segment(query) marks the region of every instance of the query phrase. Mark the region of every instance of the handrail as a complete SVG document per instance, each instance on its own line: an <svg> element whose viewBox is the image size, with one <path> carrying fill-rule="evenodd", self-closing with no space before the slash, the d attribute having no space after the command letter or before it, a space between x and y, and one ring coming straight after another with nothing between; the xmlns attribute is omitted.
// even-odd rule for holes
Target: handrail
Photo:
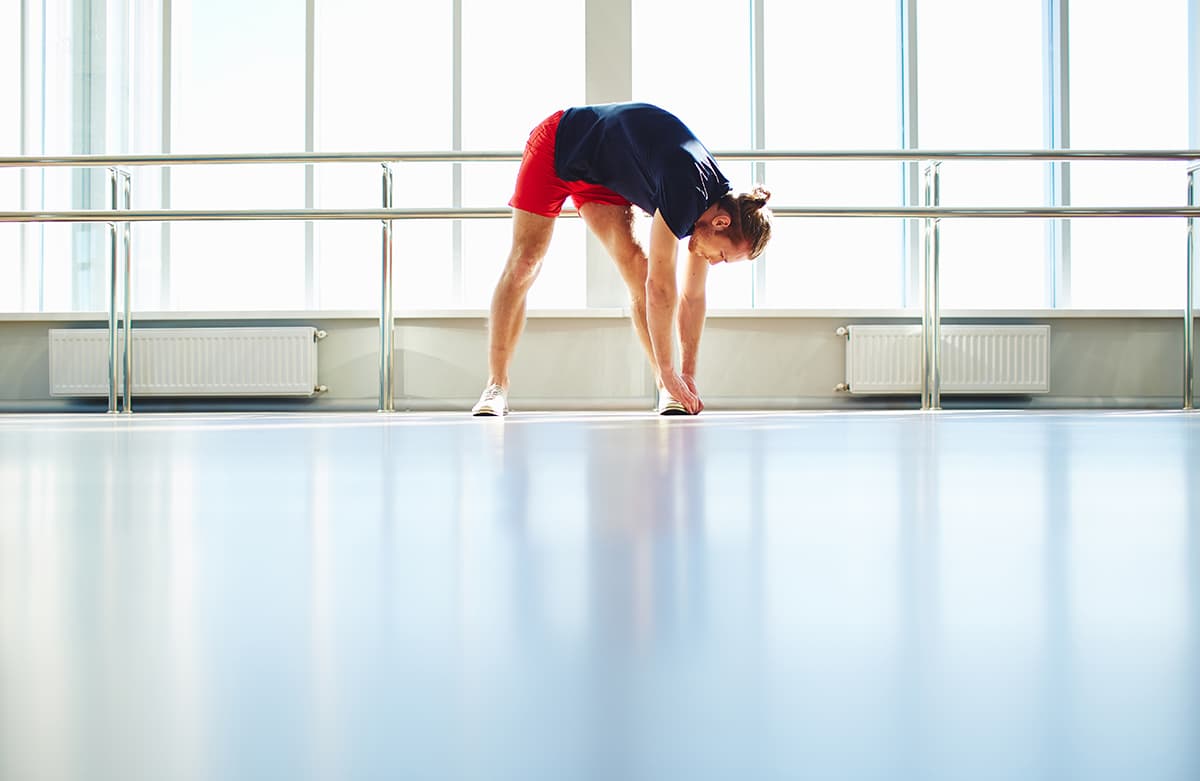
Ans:
<svg viewBox="0 0 1200 781"><path fill-rule="evenodd" d="M122 222L257 221L473 219L498 219L511 217L512 209L493 207L448 207L444 208L245 210L136 210L0 211L0 223L99 223ZM848 218L874 218L881 217L930 219L953 218L1160 218L1200 217L1200 206L1109 207L801 207L772 207L773 215L785 217ZM576 210L564 209L561 216L578 217Z"/></svg>
<svg viewBox="0 0 1200 781"><path fill-rule="evenodd" d="M0 167L81 167L252 164L378 163L415 162L477 162L516 161L522 159L519 151L386 151L358 153L352 152L104 155L15 156L0 157ZM712 152L717 159L737 161L864 161L921 162L932 160L985 160L1059 162L1101 160L1160 162L1200 160L1200 150L1099 150L1057 149L1048 150L729 150Z"/></svg>
<svg viewBox="0 0 1200 781"><path fill-rule="evenodd" d="M885 217L923 220L925 270L923 332L922 409L940 409L939 289L939 223L942 218L1188 218L1187 294L1184 312L1184 409L1192 409L1195 378L1192 331L1195 240L1194 221L1200 214L1195 198L1195 178L1200 169L1200 150L937 150L825 151L752 150L716 152L715 157L730 160L892 161L928 164L924 207L771 207L774 214L781 217ZM29 167L167 166L200 164L335 163L384 163L385 172L383 209L199 210L130 210L127 191L124 208L112 210L0 211L0 223L110 223L113 233L113 299L110 315L110 344L115 341L116 223L125 225L126 261L128 266L130 222L243 221L381 220L384 224L383 271L384 298L381 305L380 410L392 411L390 313L392 221L411 219L506 219L512 212L506 208L391 208L390 163L411 162L516 161L522 156L517 152L446 152L205 154L195 155L165 154L130 156L92 155L0 157L0 168ZM938 164L952 160L1058 161L1101 160L1192 162L1188 169L1188 205L1144 207L944 207L940 205ZM125 411L129 412L130 352L128 273L126 277L126 388ZM115 358L110 361L110 412L116 380ZM565 216L579 216L572 210L565 210Z"/></svg>

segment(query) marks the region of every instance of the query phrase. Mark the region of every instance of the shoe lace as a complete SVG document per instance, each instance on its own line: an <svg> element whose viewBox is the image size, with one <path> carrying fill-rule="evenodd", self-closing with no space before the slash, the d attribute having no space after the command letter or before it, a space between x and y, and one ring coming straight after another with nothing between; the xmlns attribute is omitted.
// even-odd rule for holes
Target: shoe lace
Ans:
<svg viewBox="0 0 1200 781"><path fill-rule="evenodd" d="M487 402L491 402L504 396L504 392L500 385L490 385L485 391L483 400Z"/></svg>

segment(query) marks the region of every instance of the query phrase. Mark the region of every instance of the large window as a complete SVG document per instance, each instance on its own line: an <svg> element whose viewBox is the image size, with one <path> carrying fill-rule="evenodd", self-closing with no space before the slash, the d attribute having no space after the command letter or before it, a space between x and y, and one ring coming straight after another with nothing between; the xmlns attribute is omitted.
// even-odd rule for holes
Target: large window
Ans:
<svg viewBox="0 0 1200 781"><path fill-rule="evenodd" d="M1146 0L1137 6L1137 13L1128 13L1129 5L1115 0L1092 0L1070 5L1071 141L1074 147L1084 149L1186 148L1188 144L1187 0ZM1181 220L1113 220L1074 220L1070 269L1071 305L1078 307L1180 307L1183 301L1185 281L1186 224ZM1071 165L1072 202L1078 205L1183 205L1187 193L1183 166L1172 164L1107 162Z"/></svg>
<svg viewBox="0 0 1200 781"><path fill-rule="evenodd" d="M21 46L21 10L19 5L10 2L0 5L0 112L9 119L0 124L0 154L18 154L20 150L20 119L22 115L20 102Z"/></svg>
<svg viewBox="0 0 1200 781"><path fill-rule="evenodd" d="M632 98L661 106L679 117L711 151L748 148L752 142L749 51L750 29L749 4L715 0L699 0L687 4L686 13L677 4L655 0L632 0L632 59L633 73ZM753 267L747 262L714 269L709 276L708 303L710 307L750 307L753 302ZM721 163L721 168L736 190L748 190L752 184L750 164Z"/></svg>
<svg viewBox="0 0 1200 781"><path fill-rule="evenodd" d="M302 151L305 145L305 0L173 0L172 152L253 152ZM299 309L305 307L305 236L303 223L293 222L189 223L171 226L169 309L216 310ZM302 167L263 166L181 166L171 172L171 207L203 209L303 208L305 187Z"/></svg>
<svg viewBox="0 0 1200 781"><path fill-rule="evenodd" d="M64 0L53 0L36 9L32 27L45 43L39 60L25 59L32 79L36 79L36 96L26 103L26 121L28 154L97 153L106 152L103 120L96 117L97 107L103 117L104 84L89 77L104 66L95 48L82 45L94 33L104 14L86 4ZM52 224L34 227L26 232L28 253L24 265L27 301L37 310L58 312L100 310L104 304L107 230L103 225ZM54 209L91 208L104 205L106 178L100 170L54 168L28 172L26 183L26 207Z"/></svg>
<svg viewBox="0 0 1200 781"><path fill-rule="evenodd" d="M765 9L765 59L766 147L774 149L891 149L899 146L896 8L894 0L841 3L806 0L802 2L769 2ZM797 307L897 307L902 305L903 285L902 226L896 221L873 219L777 220L768 258L765 305ZM767 184L778 204L866 206L897 204L901 196L900 167L895 163L785 162L767 165Z"/></svg>
<svg viewBox="0 0 1200 781"><path fill-rule="evenodd" d="M584 0L514 0L500 4L489 0L462 0L462 142L464 149L522 149L532 128L554 111L584 102ZM580 220L560 220L538 281L532 289L528 301L530 308L574 308L586 305L586 273L584 227ZM467 307L487 307L510 247L511 227L508 221L466 221L462 236L463 302ZM479 163L463 165L463 201L466 206L504 206L512 196L517 164Z"/></svg>
<svg viewBox="0 0 1200 781"><path fill-rule="evenodd" d="M126 109L107 112L106 147L111 154L162 152L164 148L164 79L170 79L163 72L162 3L157 0L124 0L113 8L109 24L107 64L110 73L119 75L109 79L106 105ZM169 265L164 263L164 239L171 229L160 223L145 222L132 224L132 303L139 312L164 310L171 299ZM162 208L165 172L160 167L132 167L128 171L131 176L133 209Z"/></svg>
<svg viewBox="0 0 1200 781"><path fill-rule="evenodd" d="M323 2L317 8L315 150L333 152L449 149L453 139L452 43L451 12L449 3L383 4L370 0ZM315 306L321 308L366 310L378 307L380 292L381 225L375 222L316 222ZM401 308L453 307L459 303L453 284L451 223L443 221L394 221L395 304ZM381 205L382 167L374 164L316 165L316 205L320 208L376 208ZM393 204L397 207L452 206L452 180L449 165L427 163L406 163L393 166Z"/></svg>
<svg viewBox="0 0 1200 781"><path fill-rule="evenodd" d="M1035 149L1043 147L1042 0L1009 0L999 13L993 4L942 0L921 0L918 6L919 146L926 149ZM950 219L941 222L942 302L946 308L1013 308L1047 306L1045 243L1045 223L1040 221L972 220ZM941 204L948 206L1032 206L1044 202L1044 173L1042 164L991 162L948 162L941 165Z"/></svg>
<svg viewBox="0 0 1200 781"><path fill-rule="evenodd" d="M1131 15L1125 2L1094 0L1066 4L1067 48L1048 32L1048 0L1017 0L999 5L957 0L859 0L853 3L801 0L630 0L630 27L606 26L605 37L585 35L585 0L461 0L418 4L366 0L10 0L0 4L0 112L0 153L23 155L336 151L520 150L531 128L555 110L585 102L589 74L631 73L626 98L656 103L680 116L713 152L751 148L758 138L769 149L1037 149L1051 144L1049 128L1076 149L1186 148L1195 98L1187 61L1198 0L1147 0ZM139 311L374 310L379 303L380 224L368 221L135 224L133 306ZM943 304L949 309L1072 307L1177 308L1183 299L1184 220L1075 220L1059 243L1046 220L943 220ZM710 307L891 308L917 305L917 256L900 220L778 218L772 243L761 261L714 269L709 291ZM378 207L382 169L377 164L133 167L133 207L218 209ZM396 302L400 309L486 308L510 244L509 220L395 221ZM107 225L0 225L0 311L102 311L108 301ZM740 191L762 179L779 205L869 206L913 203L905 165L891 163L722 161L722 168ZM395 166L395 206L502 206L511 195L517 163L402 163ZM1185 199L1184 165L1104 162L1057 167L1073 205L1178 205ZM946 162L942 167L943 205L1022 206L1045 204L1051 179L1046 164ZM109 203L107 170L0 170L0 207L37 210L103 208ZM583 308L590 299L583 223L563 219L529 303L535 309ZM1046 85L1059 68L1067 77L1066 106L1053 102ZM907 91L901 63L915 61L917 78ZM915 35L901 25L905 7L917 11Z"/></svg>
<svg viewBox="0 0 1200 781"><path fill-rule="evenodd" d="M9 118L0 124L0 155L16 155L21 153L20 145L21 111L20 100L21 10L20 5L11 2L0 5L0 115ZM0 311L15 311L21 309L21 227L14 224L0 225ZM0 209L19 209L21 172L15 169L0 169Z"/></svg>

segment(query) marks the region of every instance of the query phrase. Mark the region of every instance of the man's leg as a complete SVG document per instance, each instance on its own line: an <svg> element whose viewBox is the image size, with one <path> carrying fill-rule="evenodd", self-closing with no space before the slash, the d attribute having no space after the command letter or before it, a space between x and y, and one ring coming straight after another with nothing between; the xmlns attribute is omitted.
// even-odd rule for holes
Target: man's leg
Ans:
<svg viewBox="0 0 1200 781"><path fill-rule="evenodd" d="M525 322L526 296L539 271L553 233L554 219L514 208L513 213L513 242L506 264L492 298L490 316L489 374L488 385L497 385L507 391L509 383L508 373L511 361Z"/></svg>
<svg viewBox="0 0 1200 781"><path fill-rule="evenodd" d="M631 306L631 316L635 330L657 379L657 371L647 323L645 286L648 270L648 259L634 232L634 219L632 207L590 202L579 208L580 214L591 231L600 241L612 258L629 291Z"/></svg>

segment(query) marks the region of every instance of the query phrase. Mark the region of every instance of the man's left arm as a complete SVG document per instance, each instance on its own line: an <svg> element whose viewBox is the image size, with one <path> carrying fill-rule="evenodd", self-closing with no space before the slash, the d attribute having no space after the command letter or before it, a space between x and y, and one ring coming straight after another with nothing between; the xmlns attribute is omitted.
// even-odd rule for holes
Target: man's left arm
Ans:
<svg viewBox="0 0 1200 781"><path fill-rule="evenodd" d="M686 270L680 293L678 313L678 328L680 337L681 357L681 376L692 391L696 394L695 379L700 341L706 318L706 281L709 268L709 264L704 258L688 252Z"/></svg>

